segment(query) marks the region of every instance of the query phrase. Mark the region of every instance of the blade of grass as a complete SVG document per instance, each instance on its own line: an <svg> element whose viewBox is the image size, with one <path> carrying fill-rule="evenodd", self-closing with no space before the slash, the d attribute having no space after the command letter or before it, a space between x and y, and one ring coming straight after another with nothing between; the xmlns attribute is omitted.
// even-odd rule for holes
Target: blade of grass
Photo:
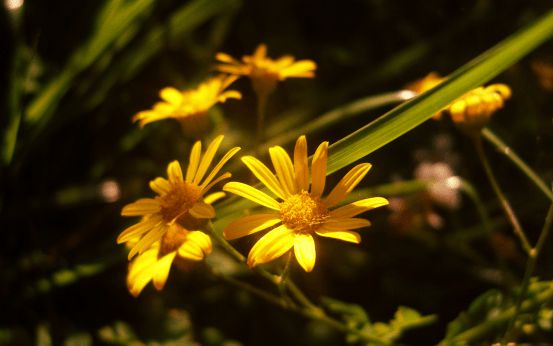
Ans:
<svg viewBox="0 0 553 346"><path fill-rule="evenodd" d="M328 174L332 173L365 156L415 128L451 102L465 93L481 85L496 76L530 52L553 35L553 9L542 17L512 35L460 68L449 76L446 82L397 107L369 124L346 137L329 147Z"/></svg>
<svg viewBox="0 0 553 346"><path fill-rule="evenodd" d="M329 111L298 128L288 130L280 135L272 138L263 144L263 152L267 150L270 146L277 145L282 145L293 141L303 134L310 134L314 132L322 130L340 121L344 121L362 113L384 106L409 100L417 94L407 90L399 90L401 91L391 92L365 97Z"/></svg>

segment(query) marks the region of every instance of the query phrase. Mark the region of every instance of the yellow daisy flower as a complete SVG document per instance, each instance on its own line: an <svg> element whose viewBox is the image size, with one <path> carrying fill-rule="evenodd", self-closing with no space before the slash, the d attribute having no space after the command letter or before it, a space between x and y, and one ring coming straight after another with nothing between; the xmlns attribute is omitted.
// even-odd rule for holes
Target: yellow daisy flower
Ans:
<svg viewBox="0 0 553 346"><path fill-rule="evenodd" d="M179 223L173 223L167 227L167 231L160 240L153 243L148 249L138 256L130 263L127 279L127 286L132 295L137 297L149 282L153 281L154 286L157 290L161 290L164 286L167 280L172 263L184 265L186 261L200 261L212 251L212 243L210 237L201 231L195 230L190 231L184 227ZM210 204L225 196L224 192L218 192L208 196L204 199L205 203ZM136 238L131 242L137 242Z"/></svg>
<svg viewBox="0 0 553 346"><path fill-rule="evenodd" d="M316 63L310 60L303 60L295 61L294 57L289 55L282 56L276 60L267 57L267 48L265 44L260 44L256 49L253 55L247 55L242 57L242 61L237 60L225 53L217 53L216 60L222 63L216 66L217 71L238 76L247 76L251 79L255 92L261 95L268 95L273 91L278 81L282 81L288 78L313 78L316 67Z"/></svg>
<svg viewBox="0 0 553 346"><path fill-rule="evenodd" d="M441 111L434 115L433 119L440 119L444 112L450 114L452 121L461 129L470 133L478 133L488 122L492 114L504 106L504 101L511 97L511 90L506 84L492 84L491 85L474 89L457 99L447 106ZM406 88L418 93L422 93L433 88L441 83L446 79L433 71L425 77L419 80L409 84Z"/></svg>
<svg viewBox="0 0 553 346"><path fill-rule="evenodd" d="M121 215L126 216L138 216L143 217L141 221L123 231L117 239L117 243L124 243L140 237L139 241L133 246L129 254L129 260L138 253L142 253L163 237L174 224L179 224L187 229L199 229L203 223L215 216L215 209L205 200L211 200L213 196L203 196L217 183L232 176L227 172L215 177L227 161L241 149L237 146L228 151L206 177L207 172L222 141L224 136L220 135L211 142L202 157L201 152L201 142L197 141L193 146L190 155L189 163L185 177L178 161L174 161L169 164L167 169L168 179L160 177L150 181L150 188L159 195L154 198L144 198L125 206L122 210Z"/></svg>
<svg viewBox="0 0 553 346"><path fill-rule="evenodd" d="M327 154L328 142L324 142L316 149L311 166L311 187L309 183L309 174L306 137L302 136L296 141L293 164L287 153L279 145L269 149L270 156L276 172L276 176L260 161L251 156L245 156L241 159L253 173L277 198L276 199L253 187L239 182L228 182L222 190L236 194L271 209L269 213L257 214L243 217L232 222L224 230L225 237L230 240L249 235L273 227L270 231L260 238L250 251L247 262L250 267L271 261L282 255L293 247L296 259L305 271L310 272L314 268L316 256L314 235L333 238L354 243L360 243L360 234L351 230L371 225L368 220L354 217L365 211L388 204L387 200L381 197L363 199L341 207L336 208L364 177L371 167L368 163L359 164L349 171L326 198L322 197L326 179Z"/></svg>
<svg viewBox="0 0 553 346"><path fill-rule="evenodd" d="M166 87L160 91L160 96L163 101L156 103L152 109L137 113L133 118L134 123L138 121L141 127L149 123L168 118L173 118L179 121L186 133L193 135L205 131L209 123L206 116L208 110L218 103L224 103L228 98L241 99L241 93L235 90L225 90L239 77L220 75L209 79L202 83L196 88L184 91L180 91L172 87Z"/></svg>

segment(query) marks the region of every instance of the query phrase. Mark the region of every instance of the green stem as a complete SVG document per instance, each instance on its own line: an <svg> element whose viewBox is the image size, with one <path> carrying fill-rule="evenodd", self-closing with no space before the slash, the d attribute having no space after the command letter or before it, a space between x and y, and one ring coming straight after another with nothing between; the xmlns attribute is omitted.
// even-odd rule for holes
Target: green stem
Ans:
<svg viewBox="0 0 553 346"><path fill-rule="evenodd" d="M212 224L213 223L209 222L205 229L210 235L214 237L217 241L229 254L235 258L238 262L245 263L245 257L239 252L222 236L214 229Z"/></svg>
<svg viewBox="0 0 553 346"><path fill-rule="evenodd" d="M553 202L553 193L547 186L544 182L522 159L494 133L488 128L484 128L481 133L482 137L497 148L498 151L504 155L524 173L544 194L548 198Z"/></svg>
<svg viewBox="0 0 553 346"><path fill-rule="evenodd" d="M516 302L515 311L507 327L504 338L505 341L512 336L514 324L519 313L523 301L527 294L532 274L533 275L536 265L538 257L545 242L549 234L553 220L553 202L548 211L542 231L535 247L531 249L529 258L527 262L524 276L519 295Z"/></svg>
<svg viewBox="0 0 553 346"><path fill-rule="evenodd" d="M506 215L513 227L515 235L518 237L526 253L530 254L532 248L508 200L501 189L496 179L490 164L484 151L480 137L474 137L473 140L476 150L492 187L497 196Z"/></svg>
<svg viewBox="0 0 553 346"><path fill-rule="evenodd" d="M303 305L302 307L290 303L290 301L281 299L252 285L222 274L212 270L214 275L231 284L244 289L268 302L286 310L295 312L305 317L323 322L341 332L354 334L366 341L374 343L376 345L386 346L388 343L354 328L351 328L343 323L326 315L324 310L312 303L295 284L291 279L286 280L286 286L297 301ZM225 239L214 230L210 222L205 228L219 243L226 250L239 262L245 264L245 258ZM254 270L274 284L278 286L280 281L276 276L260 268L254 268Z"/></svg>
<svg viewBox="0 0 553 346"><path fill-rule="evenodd" d="M463 179L461 185L461 189L471 200L474 204L479 215L481 219L485 229L489 236L493 231L488 213L477 191L471 183Z"/></svg>

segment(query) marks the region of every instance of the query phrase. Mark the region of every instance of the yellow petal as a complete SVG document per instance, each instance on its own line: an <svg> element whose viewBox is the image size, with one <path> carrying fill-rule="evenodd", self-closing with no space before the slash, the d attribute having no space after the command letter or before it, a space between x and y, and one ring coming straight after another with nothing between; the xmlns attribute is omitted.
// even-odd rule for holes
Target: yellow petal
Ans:
<svg viewBox="0 0 553 346"><path fill-rule="evenodd" d="M154 214L160 211L161 209L159 202L157 200L148 198L143 198L145 199L140 199L123 207L121 214L123 216L142 216L150 214Z"/></svg>
<svg viewBox="0 0 553 346"><path fill-rule="evenodd" d="M240 196L248 199L254 202L274 210L280 210L280 206L278 202L263 192L257 189L245 184L238 182L228 182L223 188L224 191L230 192Z"/></svg>
<svg viewBox="0 0 553 346"><path fill-rule="evenodd" d="M208 191L215 185L221 181L229 178L233 175L230 174L232 173L226 172L214 180L208 185L206 187L202 188L202 193L204 193Z"/></svg>
<svg viewBox="0 0 553 346"><path fill-rule="evenodd" d="M224 192L220 191L207 195L208 196L204 197L204 202L210 204L212 204L221 199L225 197L226 195Z"/></svg>
<svg viewBox="0 0 553 346"><path fill-rule="evenodd" d="M190 215L198 219L210 219L215 217L215 211L213 207L209 204L204 202L196 202L193 206L189 211Z"/></svg>
<svg viewBox="0 0 553 346"><path fill-rule="evenodd" d="M159 247L154 247L152 248L136 258L129 266L127 278L127 285L128 289L133 296L137 297L150 280L152 280L155 270L155 265L156 265Z"/></svg>
<svg viewBox="0 0 553 346"><path fill-rule="evenodd" d="M145 234L131 250L129 253L128 258L129 260L137 254L140 254L147 250L155 242L160 240L167 230L167 226L163 223L153 228L150 232Z"/></svg>
<svg viewBox="0 0 553 346"><path fill-rule="evenodd" d="M159 177L155 179L151 181L150 181L149 185L152 190L158 194L161 195L168 193L171 189L170 183L166 179Z"/></svg>
<svg viewBox="0 0 553 346"><path fill-rule="evenodd" d="M189 161L186 174L186 182L191 183L193 180L200 162L201 152L201 141L196 141L191 150L190 155Z"/></svg>
<svg viewBox="0 0 553 346"><path fill-rule="evenodd" d="M320 197L324 190L326 178L327 163L328 151L328 142L325 141L319 145L313 157L311 173L312 174L312 178L311 193L313 196Z"/></svg>
<svg viewBox="0 0 553 346"><path fill-rule="evenodd" d="M318 230L317 229L316 234L320 236L332 238L344 241L358 244L361 240L361 236L357 232L344 230L343 231L339 231L329 230L325 229L325 225Z"/></svg>
<svg viewBox="0 0 553 346"><path fill-rule="evenodd" d="M226 162L227 162L242 148L238 147L234 147L226 153L223 157L218 163L211 171L210 173L201 185L202 189L210 183L218 172L219 172Z"/></svg>
<svg viewBox="0 0 553 346"><path fill-rule="evenodd" d="M228 54L220 52L218 54L217 52L215 59L218 61L226 63L236 64L240 64L240 62Z"/></svg>
<svg viewBox="0 0 553 346"><path fill-rule="evenodd" d="M349 171L335 187L331 192L326 198L325 201L328 207L331 207L339 203L353 190L369 171L372 165L368 163L363 163L356 166Z"/></svg>
<svg viewBox="0 0 553 346"><path fill-rule="evenodd" d="M212 250L212 243L210 237L204 233L200 231L192 231L188 233L186 240L178 249L178 254L180 257L195 261L199 261L203 259L206 255L210 254Z"/></svg>
<svg viewBox="0 0 553 346"><path fill-rule="evenodd" d="M164 100L170 103L175 105L179 105L181 103L182 99L182 95L180 91L172 87L165 87L167 88L163 88L160 92L160 97Z"/></svg>
<svg viewBox="0 0 553 346"><path fill-rule="evenodd" d="M156 264L155 271L153 275L153 282L154 286L157 290L161 290L164 286L167 280L173 260L176 255L176 251L173 251L159 259Z"/></svg>
<svg viewBox="0 0 553 346"><path fill-rule="evenodd" d="M242 161L262 183L278 197L284 200L285 198L285 194L281 185L275 176L262 162L251 156L245 156L241 158Z"/></svg>
<svg viewBox="0 0 553 346"><path fill-rule="evenodd" d="M374 197L357 201L334 210L330 211L330 218L348 218L353 217L366 211L379 207L384 206L389 204L388 200L382 197Z"/></svg>
<svg viewBox="0 0 553 346"><path fill-rule="evenodd" d="M231 240L252 234L257 232L268 228L275 225L281 221L278 213L274 213L272 214L258 214L246 216L233 221L224 229L224 235L226 239Z"/></svg>
<svg viewBox="0 0 553 346"><path fill-rule="evenodd" d="M211 142L206 150L201 161L196 174L193 180L193 183L198 185L204 176L205 173L209 167L222 141L224 137L223 135L219 135Z"/></svg>
<svg viewBox="0 0 553 346"><path fill-rule="evenodd" d="M294 244L295 235L293 231L287 228L283 225L282 225L272 230L259 239L252 248L247 259L247 264L251 267L271 261L279 257L290 249Z"/></svg>
<svg viewBox="0 0 553 346"><path fill-rule="evenodd" d="M296 142L294 153L294 164L295 178L298 189L300 191L302 190L309 191L309 174L307 152L307 144L306 137L303 135L298 138Z"/></svg>
<svg viewBox="0 0 553 346"><path fill-rule="evenodd" d="M274 146L269 149L269 153L278 178L282 187L283 187L285 193L287 194L286 197L296 193L295 174L293 165L289 156L283 148L279 146Z"/></svg>
<svg viewBox="0 0 553 346"><path fill-rule="evenodd" d="M220 94L218 98L218 101L222 103L223 102L230 98L232 99L236 99L240 100L242 98L242 94L239 92L235 90L228 90L230 91L226 91Z"/></svg>
<svg viewBox="0 0 553 346"><path fill-rule="evenodd" d="M295 256L298 262L301 266L306 272L311 272L314 267L316 258L316 254L315 245L313 237L309 234L296 234L294 242L294 250Z"/></svg>
<svg viewBox="0 0 553 346"><path fill-rule="evenodd" d="M144 218L141 222L127 228L119 235L117 239L117 243L120 244L128 241L136 237L138 237L147 232L153 228L158 226L163 220L159 217Z"/></svg>
<svg viewBox="0 0 553 346"><path fill-rule="evenodd" d="M261 60L265 58L266 56L267 50L267 46L264 44L259 44L256 49L253 55L253 58L256 60Z"/></svg>
<svg viewBox="0 0 553 346"><path fill-rule="evenodd" d="M334 231L340 231L360 228L369 226L372 224L368 220L360 218L343 218L339 219L331 218L324 224L322 226L325 230Z"/></svg>
<svg viewBox="0 0 553 346"><path fill-rule="evenodd" d="M169 180L172 183L179 183L183 181L183 175L181 167L178 161L175 160L168 165L167 172Z"/></svg>
<svg viewBox="0 0 553 346"><path fill-rule="evenodd" d="M314 77L314 71L316 68L316 63L310 60L301 60L280 71L281 78L300 77Z"/></svg>

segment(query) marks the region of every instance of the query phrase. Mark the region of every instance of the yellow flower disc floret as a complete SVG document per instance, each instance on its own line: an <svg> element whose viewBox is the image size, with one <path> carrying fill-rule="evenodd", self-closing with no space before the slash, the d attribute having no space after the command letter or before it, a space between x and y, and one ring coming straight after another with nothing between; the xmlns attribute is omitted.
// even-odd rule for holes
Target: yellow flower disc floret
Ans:
<svg viewBox="0 0 553 346"><path fill-rule="evenodd" d="M307 191L303 191L299 194L292 195L280 204L280 215L282 222L286 227L302 232L309 233L314 231L322 225L329 216L329 212L323 201L318 197L312 197Z"/></svg>
<svg viewBox="0 0 553 346"><path fill-rule="evenodd" d="M174 183L171 183L171 190L164 195L156 197L159 203L161 209L160 212L164 220L168 222L177 218L188 212L201 197L202 193L201 188L195 185L182 181Z"/></svg>
<svg viewBox="0 0 553 346"><path fill-rule="evenodd" d="M381 197L366 198L343 206L339 206L369 171L371 165L363 162L352 168L330 192L326 197L322 196L325 188L328 151L328 142L322 142L314 153L310 171L308 165L307 144L305 136L299 136L294 151L293 161L283 148L276 146L269 149L271 160L275 169L274 173L257 159L251 156L242 157L242 160L252 172L272 193L276 199L264 192L246 184L238 182L229 182L224 186L223 190L236 194L266 207L271 210L264 213L248 215L233 221L224 230L224 236L230 240L253 234L267 229L271 229L257 241L248 254L247 264L252 267L274 260L293 248L295 259L306 272L312 271L316 262L315 236L332 238L352 243L360 243L361 235L353 230L369 226L370 221L356 216L366 211L389 204L387 200Z"/></svg>

